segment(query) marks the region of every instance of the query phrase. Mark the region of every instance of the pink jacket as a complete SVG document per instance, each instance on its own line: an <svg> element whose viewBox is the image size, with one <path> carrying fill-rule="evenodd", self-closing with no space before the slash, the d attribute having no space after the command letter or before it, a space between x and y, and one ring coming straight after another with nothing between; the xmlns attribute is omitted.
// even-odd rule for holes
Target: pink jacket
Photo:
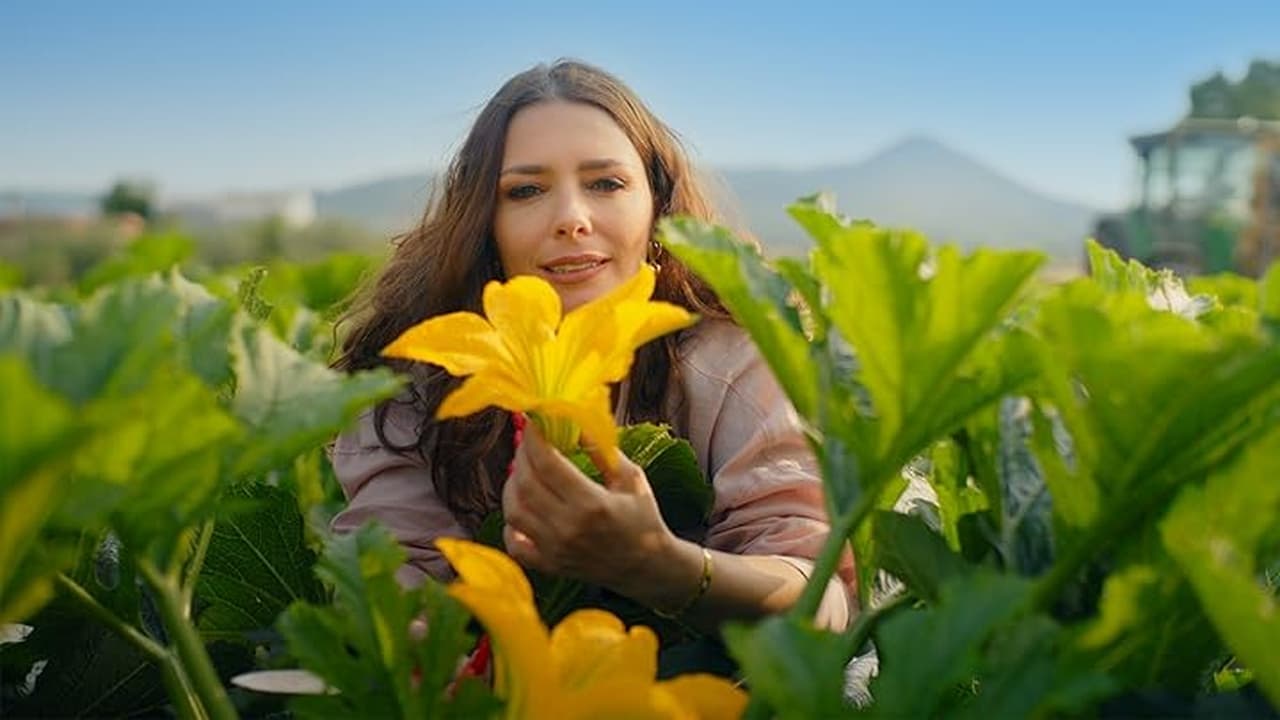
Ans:
<svg viewBox="0 0 1280 720"><path fill-rule="evenodd" d="M703 321L691 333L680 349L680 388L668 400L668 417L676 433L689 440L716 493L704 543L708 548L740 554L778 556L807 576L829 530L816 460L807 445L798 417L745 331L726 321ZM369 410L331 447L330 459L350 504L332 520L335 532L348 532L375 518L395 534L410 557L398 576L404 584L416 584L426 574L446 581L453 573L432 543L438 536L469 537L436 494L422 459L415 453L398 454L380 445ZM843 629L853 613L855 577L851 555L845 553L836 578L829 584L816 619L819 626ZM385 432L391 442L402 445L412 442L419 419L408 406L396 405L388 414Z"/></svg>

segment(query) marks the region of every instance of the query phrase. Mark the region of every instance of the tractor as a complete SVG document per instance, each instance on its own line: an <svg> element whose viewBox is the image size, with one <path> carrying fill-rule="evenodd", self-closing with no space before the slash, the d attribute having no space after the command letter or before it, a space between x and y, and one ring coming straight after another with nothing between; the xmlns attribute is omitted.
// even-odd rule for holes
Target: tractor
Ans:
<svg viewBox="0 0 1280 720"><path fill-rule="evenodd" d="M1280 122L1251 119L1191 119L1184 120L1168 131L1131 137L1130 142L1137 157L1137 187L1132 207L1126 212L1099 217L1094 228L1094 237L1104 246L1152 267L1168 268L1183 276L1230 271L1255 278L1280 257Z"/></svg>

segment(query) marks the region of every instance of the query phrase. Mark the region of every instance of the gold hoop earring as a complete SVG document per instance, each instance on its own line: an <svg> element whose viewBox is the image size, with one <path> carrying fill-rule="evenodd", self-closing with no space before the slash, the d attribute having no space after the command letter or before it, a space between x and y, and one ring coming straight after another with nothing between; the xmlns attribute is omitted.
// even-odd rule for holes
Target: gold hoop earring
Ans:
<svg viewBox="0 0 1280 720"><path fill-rule="evenodd" d="M646 261L652 268L656 276L661 270L661 266L658 260L662 251L662 245L655 239L651 241L649 248L649 256Z"/></svg>

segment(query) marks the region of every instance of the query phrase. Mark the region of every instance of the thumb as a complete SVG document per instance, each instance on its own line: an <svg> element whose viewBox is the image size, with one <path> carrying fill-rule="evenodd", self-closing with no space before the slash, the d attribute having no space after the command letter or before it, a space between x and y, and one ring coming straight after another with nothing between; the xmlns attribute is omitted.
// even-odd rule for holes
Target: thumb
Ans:
<svg viewBox="0 0 1280 720"><path fill-rule="evenodd" d="M631 494L648 490L648 482L642 469L623 454L619 448L614 447L607 453L592 445L584 445L584 449L595 466L601 473L605 487L609 490Z"/></svg>

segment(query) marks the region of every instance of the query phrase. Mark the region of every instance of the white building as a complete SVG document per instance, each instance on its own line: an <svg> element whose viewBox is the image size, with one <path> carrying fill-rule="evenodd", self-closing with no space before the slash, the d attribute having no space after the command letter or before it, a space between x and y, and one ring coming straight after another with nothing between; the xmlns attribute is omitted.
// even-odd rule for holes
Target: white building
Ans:
<svg viewBox="0 0 1280 720"><path fill-rule="evenodd" d="M219 224L264 220L274 216L280 217L287 226L295 228L306 227L316 220L317 212L314 195L308 191L287 191L283 192L237 192L212 196L162 199L158 204L160 212L176 216L186 223L196 225Z"/></svg>

